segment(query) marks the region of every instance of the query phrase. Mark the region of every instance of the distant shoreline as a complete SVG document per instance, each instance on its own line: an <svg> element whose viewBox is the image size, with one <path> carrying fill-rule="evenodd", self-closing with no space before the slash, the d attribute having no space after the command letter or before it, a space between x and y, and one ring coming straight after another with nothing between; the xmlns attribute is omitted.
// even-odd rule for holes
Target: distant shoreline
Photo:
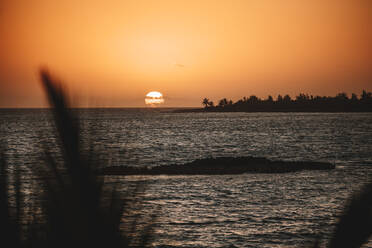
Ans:
<svg viewBox="0 0 372 248"><path fill-rule="evenodd" d="M372 112L372 92L363 91L359 98L354 92L350 99L346 93L340 93L333 97L329 96L315 96L301 93L293 99L288 94L284 96L278 95L277 99L275 99L270 95L265 99L258 98L257 96L253 95L249 97L244 97L238 101L234 102L225 98L221 99L217 104L207 98L202 99L202 103L205 112ZM201 110L193 110L197 112Z"/></svg>
<svg viewBox="0 0 372 248"><path fill-rule="evenodd" d="M261 109L255 110L251 110L229 109L217 109L195 108L189 109L185 108L180 108L182 109L177 109L171 112L176 113L220 113L218 112L225 113L233 112L252 113L261 113L259 112L268 113L321 113L370 113L372 112L372 108L368 109L354 110L341 110L319 109L310 109L306 110L302 109L269 109L265 110Z"/></svg>

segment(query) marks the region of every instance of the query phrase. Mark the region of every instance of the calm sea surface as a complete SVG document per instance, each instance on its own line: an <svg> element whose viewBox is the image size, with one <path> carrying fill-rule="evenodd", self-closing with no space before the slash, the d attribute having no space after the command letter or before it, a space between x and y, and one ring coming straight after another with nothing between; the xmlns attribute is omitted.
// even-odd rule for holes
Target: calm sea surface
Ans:
<svg viewBox="0 0 372 248"><path fill-rule="evenodd" d="M317 238L327 240L347 199L369 181L372 170L372 113L172 113L157 109L97 109L93 110L79 110L84 143L93 147L107 166L129 165L134 166L150 166L185 163L200 158L223 156L261 156L273 159L293 160L326 161L336 164L337 169L330 171L308 171L284 174L253 174L214 176L184 176L106 177L108 183L118 182L123 193L136 182L145 181L147 186L141 197L141 213L145 215L156 213L154 247L302 247L310 244ZM54 128L50 113L46 110L0 110L1 144L5 144L10 167L20 166L26 175L31 174L30 166L40 162L45 145L58 157L59 151L56 145ZM37 198L38 193L32 184L38 184L25 176L25 191L30 199ZM372 247L371 241L366 247Z"/></svg>

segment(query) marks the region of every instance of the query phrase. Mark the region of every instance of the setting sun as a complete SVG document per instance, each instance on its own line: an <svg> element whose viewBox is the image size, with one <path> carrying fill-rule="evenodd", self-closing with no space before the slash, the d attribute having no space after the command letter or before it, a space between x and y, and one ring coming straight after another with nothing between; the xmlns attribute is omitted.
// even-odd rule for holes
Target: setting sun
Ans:
<svg viewBox="0 0 372 248"><path fill-rule="evenodd" d="M164 99L162 93L155 91L151 91L146 95L145 100L146 105L155 106L159 105L164 103Z"/></svg>

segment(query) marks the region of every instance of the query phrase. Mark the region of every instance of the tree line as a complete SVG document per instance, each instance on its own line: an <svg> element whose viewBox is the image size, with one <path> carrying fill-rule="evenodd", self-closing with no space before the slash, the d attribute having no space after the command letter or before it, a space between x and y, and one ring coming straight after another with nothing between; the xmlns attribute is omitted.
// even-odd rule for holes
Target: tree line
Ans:
<svg viewBox="0 0 372 248"><path fill-rule="evenodd" d="M225 98L219 100L217 104L207 98L202 99L202 104L205 111L226 112L240 111L249 112L270 112L274 111L281 112L354 112L372 112L372 92L367 92L364 89L359 97L353 92L350 97L345 93L339 93L335 96L315 96L302 93L298 95L293 99L287 94L283 96L279 94L276 99L269 95L265 100L253 95L249 97L244 97L238 101L234 102Z"/></svg>

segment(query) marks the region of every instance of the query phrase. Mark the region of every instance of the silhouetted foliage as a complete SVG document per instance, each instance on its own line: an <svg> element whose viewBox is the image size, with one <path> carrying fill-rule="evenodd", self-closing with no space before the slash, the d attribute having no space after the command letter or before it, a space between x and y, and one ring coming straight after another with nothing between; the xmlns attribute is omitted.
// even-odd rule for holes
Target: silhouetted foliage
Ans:
<svg viewBox="0 0 372 248"><path fill-rule="evenodd" d="M208 98L204 98L202 102L202 104L203 104L205 108L211 107L215 106L214 105L213 101L209 101L209 99Z"/></svg>
<svg viewBox="0 0 372 248"><path fill-rule="evenodd" d="M142 247L147 247L152 236L152 220L140 230L137 230L137 220L132 221L130 231L122 232L120 228L123 213L129 205L130 201L124 201L115 188L104 187L103 176L98 176L97 171L100 167L94 151L84 156L81 147L78 119L70 108L61 85L53 79L47 71L43 70L41 74L41 79L49 100L53 113L63 157L63 167L57 166L58 162L49 151L46 143L44 159L47 165L32 168L34 172L44 179L45 189L45 194L40 196L43 214L43 220L36 220L29 224L29 231L22 236L20 216L22 200L22 195L20 190L19 169L15 170L14 186L16 211L12 212L9 204L8 175L5 148L0 149L0 221L1 241L11 247ZM144 187L140 183L137 187L142 192Z"/></svg>
<svg viewBox="0 0 372 248"><path fill-rule="evenodd" d="M360 247L367 242L372 233L372 181L370 183L364 186L360 192L352 196L346 206L342 214L339 218L338 222L334 231L326 247L333 248L345 247L350 248L356 248ZM319 248L320 240L316 240L313 247L315 248Z"/></svg>
<svg viewBox="0 0 372 248"><path fill-rule="evenodd" d="M2 143L0 146L0 193L0 237L2 244L8 244L13 247L20 247L22 238L21 235L21 223L19 222L20 210L20 202L21 201L17 200L16 214L12 214L11 209L9 202L10 197L9 192L9 176L7 164L6 159L5 150ZM20 196L19 187L16 188L17 192L16 194L20 200ZM20 178L17 176L17 180Z"/></svg>
<svg viewBox="0 0 372 248"><path fill-rule="evenodd" d="M283 99L283 103L284 102L288 104L291 102L291 97L289 95L285 95Z"/></svg>
<svg viewBox="0 0 372 248"><path fill-rule="evenodd" d="M331 239L329 246L331 248L341 247L345 247L354 248L359 247L365 243L368 239L372 233L372 182L363 188L359 194L353 196L350 201L346 207L344 212L340 218L333 236Z"/></svg>
<svg viewBox="0 0 372 248"><path fill-rule="evenodd" d="M225 98L224 98L220 100L218 106L219 107L224 107L228 105L228 100Z"/></svg>
<svg viewBox="0 0 372 248"><path fill-rule="evenodd" d="M202 102L203 105L207 108L209 104L209 99L205 98L204 98Z"/></svg>
<svg viewBox="0 0 372 248"><path fill-rule="evenodd" d="M266 99L261 99L254 95L250 96L249 98L245 97L233 103L233 101L229 101L225 98L221 99L217 106L209 105L204 109L208 111L231 111L254 112L372 112L372 93L364 90L363 91L359 99L354 92L349 99L347 94L343 92L338 94L334 97L326 96L315 96L301 93L293 100L288 94L283 97L282 95L278 95L276 101L270 96ZM207 106L207 102L203 101L203 105ZM210 99L204 98L208 101Z"/></svg>

